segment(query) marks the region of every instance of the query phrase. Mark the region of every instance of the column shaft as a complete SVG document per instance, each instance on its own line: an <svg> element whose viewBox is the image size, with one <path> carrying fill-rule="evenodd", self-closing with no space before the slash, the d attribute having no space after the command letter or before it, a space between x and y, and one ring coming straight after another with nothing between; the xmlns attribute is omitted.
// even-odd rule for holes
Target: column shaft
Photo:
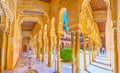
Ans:
<svg viewBox="0 0 120 73"><path fill-rule="evenodd" d="M90 37L89 40L89 63L91 64L92 63L91 60L91 48Z"/></svg>
<svg viewBox="0 0 120 73"><path fill-rule="evenodd" d="M11 37L9 35L8 41L9 45L8 43L7 56L7 69L13 69L13 44L15 43L10 43ZM12 37L12 39L13 39L13 38Z"/></svg>
<svg viewBox="0 0 120 73"><path fill-rule="evenodd" d="M4 61L5 55L4 57L5 52L5 48L6 44L5 46L6 40L6 36L4 32L2 39L3 37L2 42L2 47L1 51L2 49L1 53L2 51L1 56L1 64L0 68L2 69L0 69L0 73L4 73Z"/></svg>
<svg viewBox="0 0 120 73"><path fill-rule="evenodd" d="M84 44L84 69L86 72L86 34L84 32L83 36Z"/></svg>
<svg viewBox="0 0 120 73"><path fill-rule="evenodd" d="M40 60L40 48L39 44L40 46L38 39L39 41L39 33L37 36L37 41L36 39L37 43L37 59Z"/></svg>
<svg viewBox="0 0 120 73"><path fill-rule="evenodd" d="M45 42L43 38L42 41L42 62L44 62L44 60L45 54L44 56L45 52Z"/></svg>
<svg viewBox="0 0 120 73"><path fill-rule="evenodd" d="M92 63L94 60L94 46L93 48L94 44L93 46L93 41L91 41L91 45L92 51Z"/></svg>
<svg viewBox="0 0 120 73"><path fill-rule="evenodd" d="M117 29L114 29L114 69L113 73L118 73L118 58L117 45Z"/></svg>
<svg viewBox="0 0 120 73"><path fill-rule="evenodd" d="M72 55L72 73L75 73L75 67L74 64L75 66L74 55L75 55L74 50L75 50L74 47L74 32L71 32L71 43Z"/></svg>
<svg viewBox="0 0 120 73"><path fill-rule="evenodd" d="M76 34L76 73L80 73L80 31L77 31Z"/></svg>
<svg viewBox="0 0 120 73"><path fill-rule="evenodd" d="M40 52L39 41L37 44L37 59L40 60Z"/></svg>
<svg viewBox="0 0 120 73"><path fill-rule="evenodd" d="M57 40L58 43L57 44L57 73L60 73L60 35L58 33Z"/></svg>
<svg viewBox="0 0 120 73"><path fill-rule="evenodd" d="M49 36L49 43L48 56L48 67L51 67L52 65L52 36Z"/></svg>

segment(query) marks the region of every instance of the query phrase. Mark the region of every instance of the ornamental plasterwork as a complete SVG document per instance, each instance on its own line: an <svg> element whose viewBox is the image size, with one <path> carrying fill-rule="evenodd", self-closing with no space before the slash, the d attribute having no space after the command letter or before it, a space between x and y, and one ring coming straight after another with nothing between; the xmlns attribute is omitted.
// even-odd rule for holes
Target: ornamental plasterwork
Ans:
<svg viewBox="0 0 120 73"><path fill-rule="evenodd" d="M48 13L49 9L49 4L47 3L42 2L42 1L35 0L33 1L19 1L17 2L18 6L19 9L18 10L20 9L20 10L24 11L25 10L35 11L39 11L44 13Z"/></svg>
<svg viewBox="0 0 120 73"><path fill-rule="evenodd" d="M15 3L11 0L6 1L8 0L1 0L1 4L5 12L6 16L10 18L10 20L11 24L14 19L15 11Z"/></svg>
<svg viewBox="0 0 120 73"><path fill-rule="evenodd" d="M0 2L0 14L1 16L5 16L5 12Z"/></svg>

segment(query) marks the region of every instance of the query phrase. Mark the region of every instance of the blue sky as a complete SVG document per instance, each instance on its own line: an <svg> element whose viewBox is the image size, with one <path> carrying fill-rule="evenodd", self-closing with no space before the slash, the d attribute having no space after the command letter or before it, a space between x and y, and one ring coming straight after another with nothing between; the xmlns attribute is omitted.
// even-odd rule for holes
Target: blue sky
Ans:
<svg viewBox="0 0 120 73"><path fill-rule="evenodd" d="M66 31L68 31L69 27L68 29L68 20L67 15L67 11L64 11L62 18L62 21L64 25L63 29Z"/></svg>

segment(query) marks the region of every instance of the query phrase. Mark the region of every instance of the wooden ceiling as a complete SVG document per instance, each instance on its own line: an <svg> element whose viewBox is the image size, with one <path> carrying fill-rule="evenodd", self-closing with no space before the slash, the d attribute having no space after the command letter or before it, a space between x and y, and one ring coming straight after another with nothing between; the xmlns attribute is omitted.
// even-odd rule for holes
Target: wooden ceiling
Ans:
<svg viewBox="0 0 120 73"><path fill-rule="evenodd" d="M107 5L104 0L91 0L90 3L91 6L93 11L102 10L107 10Z"/></svg>
<svg viewBox="0 0 120 73"><path fill-rule="evenodd" d="M98 26L100 32L105 32L105 30L106 22L97 22Z"/></svg>
<svg viewBox="0 0 120 73"><path fill-rule="evenodd" d="M39 0L41 1L49 3L52 1L50 0Z"/></svg>
<svg viewBox="0 0 120 73"><path fill-rule="evenodd" d="M98 11L98 12L101 11L106 11L107 13L107 5L105 1L103 0L91 0L90 3L91 7L93 12ZM99 32L105 32L106 21L107 17L105 20L100 20L96 21L99 29ZM102 16L101 17L108 15L106 14L101 14ZM93 19L96 20L96 18ZM99 13L98 16L99 18ZM97 16L96 15L96 17L97 17Z"/></svg>
<svg viewBox="0 0 120 73"><path fill-rule="evenodd" d="M101 37L100 35L102 42L102 46L105 47L105 34L106 22L97 22L97 23L99 30Z"/></svg>
<svg viewBox="0 0 120 73"><path fill-rule="evenodd" d="M34 22L30 21L31 22L23 22L21 25L21 29L24 31L32 31L35 26L37 23L38 22Z"/></svg>

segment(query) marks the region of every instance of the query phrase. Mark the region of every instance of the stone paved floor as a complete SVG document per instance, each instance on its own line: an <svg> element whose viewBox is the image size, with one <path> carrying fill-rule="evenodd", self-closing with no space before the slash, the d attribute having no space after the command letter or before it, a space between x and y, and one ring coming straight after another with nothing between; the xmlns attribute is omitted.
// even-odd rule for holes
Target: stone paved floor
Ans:
<svg viewBox="0 0 120 73"><path fill-rule="evenodd" d="M87 71L84 71L83 68L84 64L83 59L83 53L80 54L80 65L81 73L112 73L112 71L111 70L107 70L103 68L100 68L99 65L102 65L98 63L97 62L95 66L93 62L90 66L89 62L89 58L88 51L86 57L87 55L87 63L86 61L87 65ZM55 70L55 61L53 61L53 67L47 67L47 53L45 56L45 62L43 62L36 60L37 59L33 56L32 55L33 58L31 60L31 65L32 69L39 71L37 72L40 73L53 73ZM29 62L29 58L27 57L31 54L27 53L22 53L21 57L20 57L16 66L14 70L12 71L5 71L5 73L25 73L26 70L28 70ZM71 63L65 63L61 62L61 73L72 73L71 69L72 69ZM96 58L97 60L101 60L100 58ZM102 62L104 62L103 59L102 60ZM103 65L106 67L109 67L107 66ZM54 58L53 60L55 60ZM98 66L96 66L97 64Z"/></svg>

